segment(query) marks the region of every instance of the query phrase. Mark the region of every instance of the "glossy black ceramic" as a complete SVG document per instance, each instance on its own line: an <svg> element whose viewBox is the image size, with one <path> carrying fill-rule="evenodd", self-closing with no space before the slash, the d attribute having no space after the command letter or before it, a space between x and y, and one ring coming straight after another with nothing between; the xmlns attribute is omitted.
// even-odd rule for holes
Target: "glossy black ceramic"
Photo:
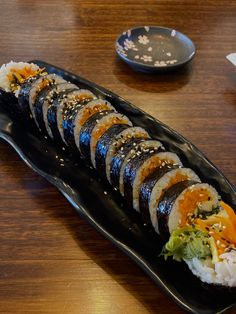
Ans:
<svg viewBox="0 0 236 314"><path fill-rule="evenodd" d="M71 156L40 135L35 126L28 127L11 117L0 108L0 137L7 141L17 152L26 164L53 184L59 189L79 213L83 217L107 238L129 256L175 301L182 307L190 312L203 314L214 313L220 313L236 304L236 296L235 291L217 289L202 284L197 278L193 276L184 263L165 261L159 256L162 247L162 243L159 237L143 225L141 218L134 210L127 208L122 199L117 192L113 191L108 183L99 179L97 173L76 156ZM233 187L219 170L207 160L205 156L194 146L184 138L173 130L111 92L94 84L82 78L40 61L33 61L41 67L45 67L48 72L58 74L81 87L90 89L94 94L107 100L120 112L128 116L133 123L146 129L154 139L162 141L165 147L171 151L177 153L185 166L190 167L199 175L203 182L207 182L213 185L221 195L223 199L236 209L236 195Z"/></svg>
<svg viewBox="0 0 236 314"><path fill-rule="evenodd" d="M135 70L148 73L163 72L174 70L182 66L191 61L195 54L195 47L192 41L187 36L176 30L168 28L156 26L143 26L127 30L119 36L116 42L116 50L121 59L123 60Z"/></svg>

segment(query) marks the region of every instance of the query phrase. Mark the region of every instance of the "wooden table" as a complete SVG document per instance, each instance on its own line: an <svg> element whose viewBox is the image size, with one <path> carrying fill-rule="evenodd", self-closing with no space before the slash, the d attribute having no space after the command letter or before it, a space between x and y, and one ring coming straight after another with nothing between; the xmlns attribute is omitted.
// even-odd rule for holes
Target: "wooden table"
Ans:
<svg viewBox="0 0 236 314"><path fill-rule="evenodd" d="M18 1L0 0L0 64L13 60L42 59L78 74L107 88L112 90L178 131L199 147L223 172L232 183L236 184L236 68L226 60L225 55L236 51L236 2L214 1L204 1L106 0L100 1L92 0L80 1L72 0L44 1L26 0ZM5 142L0 142L0 313L7 313L183 313L135 264L77 215L72 207L56 189L26 166ZM190 66L180 72L160 75L148 75L135 73L125 64L116 57L114 46L115 39L122 31L138 25L160 25L178 29L192 38L197 48L196 58Z"/></svg>

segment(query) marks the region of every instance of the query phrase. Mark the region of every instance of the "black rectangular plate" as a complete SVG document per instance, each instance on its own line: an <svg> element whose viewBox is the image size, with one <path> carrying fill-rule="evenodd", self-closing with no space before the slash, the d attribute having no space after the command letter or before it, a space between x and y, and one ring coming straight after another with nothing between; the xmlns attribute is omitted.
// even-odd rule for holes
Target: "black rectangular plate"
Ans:
<svg viewBox="0 0 236 314"><path fill-rule="evenodd" d="M7 141L30 167L57 187L80 214L99 231L132 259L176 302L187 311L194 313L221 313L236 304L236 298L235 291L220 289L202 284L197 278L192 275L185 264L172 261L165 261L160 255L162 244L158 236L144 226L138 214L131 209L127 208L122 199L106 182L99 179L95 171L86 166L80 159L66 155L64 151L42 137L35 128L26 128L17 120L12 118L0 107L0 137ZM111 92L78 76L41 61L31 61L45 68L50 73L55 73L81 87L91 90L94 94L111 102L116 109L129 117L133 124L145 128L153 138L162 141L167 150L177 153L185 166L191 168L198 174L202 181L213 185L226 202L236 209L236 196L234 188L220 171L191 143L176 132L128 102ZM60 161L61 157L64 161L63 167Z"/></svg>

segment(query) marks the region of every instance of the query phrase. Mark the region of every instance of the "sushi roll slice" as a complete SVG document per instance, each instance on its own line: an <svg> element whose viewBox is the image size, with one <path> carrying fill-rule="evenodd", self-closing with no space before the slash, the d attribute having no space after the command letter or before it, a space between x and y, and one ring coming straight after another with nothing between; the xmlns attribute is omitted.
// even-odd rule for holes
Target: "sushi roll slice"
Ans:
<svg viewBox="0 0 236 314"><path fill-rule="evenodd" d="M32 85L37 79L47 74L46 72L35 64L31 63L19 62L14 62L12 61L7 64L3 64L0 69L0 82L1 98L5 100L11 108L7 108L11 113L19 119L25 119L27 120L32 118L29 106L29 92Z"/></svg>
<svg viewBox="0 0 236 314"><path fill-rule="evenodd" d="M48 109L54 107L54 104L59 98L73 90L78 89L76 86L66 82L62 82L58 81L57 83L52 84L45 87L40 91L39 92L33 105L33 107L35 122L38 127L43 134L48 135L52 138L53 138L52 129L51 131L50 125L53 125L53 115L48 114Z"/></svg>
<svg viewBox="0 0 236 314"><path fill-rule="evenodd" d="M201 182L199 178L194 171L188 168L179 168L183 165L176 154L170 153L169 158L159 172L158 168L156 174L154 174L154 179L152 176L147 178L147 179L143 184L141 188L140 197L141 201L140 203L142 207L142 212L145 216L148 223L148 212L153 227L157 233L161 233L161 230L159 230L159 224L157 212L157 208L159 208L159 204L165 192L172 186L180 182L184 181L188 181Z"/></svg>
<svg viewBox="0 0 236 314"><path fill-rule="evenodd" d="M90 118L85 123L82 127L80 133L80 149L82 156L92 161L93 167L95 162L95 151L97 142L107 129L109 129L112 125L117 124L127 124L127 125L131 124L128 118L122 115L111 110L106 110L97 113Z"/></svg>
<svg viewBox="0 0 236 314"><path fill-rule="evenodd" d="M106 152L106 161L105 159L106 167L106 176L109 182L111 183L111 168L113 168L114 174L113 179L114 186L118 184L114 183L115 178L116 178L115 174L115 170L118 170L121 163L125 156L124 155L133 147L135 147L140 140L144 140L150 138L150 137L147 131L140 127L135 126L137 127L131 127L127 128L113 139ZM111 167L112 164L117 166L115 167Z"/></svg>
<svg viewBox="0 0 236 314"><path fill-rule="evenodd" d="M220 255L219 256L218 261L214 263L212 260L212 252L210 249L207 257L207 253L203 258L194 257L190 259L185 258L184 262L185 261L192 273L196 276L203 282L208 284L226 287L236 287L236 275L235 277L236 269L236 249L234 248ZM209 249L207 240L206 238L205 243L206 243L205 248ZM198 237L201 239L203 237Z"/></svg>
<svg viewBox="0 0 236 314"><path fill-rule="evenodd" d="M215 208L219 207L219 196L217 192L213 187L208 184L204 183L200 183L191 186L185 189L179 194L170 190L170 191L167 190L158 206L159 226L163 225L162 217L167 215L167 224L168 230L170 234L178 227L183 227L187 225L192 225L194 221L195 216L202 216L212 212Z"/></svg>
<svg viewBox="0 0 236 314"><path fill-rule="evenodd" d="M137 157L138 160L132 159L126 167L125 170L125 179L127 187L125 190L130 189L130 186L132 186L133 192L133 208L139 212L140 212L140 199L141 201L142 210L144 211L144 207L148 210L148 195L151 193L148 193L148 188L154 180L161 177L166 172L171 169L178 168L182 166L181 162L176 154L168 152L159 152L152 153L151 151L150 155L146 154L140 158ZM145 195L141 194L141 187L144 194Z"/></svg>
<svg viewBox="0 0 236 314"><path fill-rule="evenodd" d="M137 145L146 140L146 138L138 137L137 137L124 143L114 155L112 158L110 165L110 176L107 178L109 179L111 184L114 189L119 191L120 175L122 166L125 159L128 153L132 152L130 151L135 152L137 148Z"/></svg>
<svg viewBox="0 0 236 314"><path fill-rule="evenodd" d="M202 211L194 218L194 228L190 229L187 238L187 242L194 232L198 232L201 237L205 236L205 242L199 242L206 245L201 245L201 249L196 245L200 245L195 243L195 250L188 256L182 256L182 258L187 264L190 269L201 281L216 285L232 287L236 287L236 216L234 210L228 205L222 201L219 201L218 205L210 212L206 211L204 216ZM208 257L206 253L203 259L199 252L201 251L208 252ZM180 233L187 227L183 228L178 228L175 232ZM172 233L174 237L174 232L172 232Z"/></svg>
<svg viewBox="0 0 236 314"><path fill-rule="evenodd" d="M128 125L122 124L116 124L114 125L113 125L101 136L96 145L95 156L95 168L99 171L101 175L106 177L106 160L107 152L109 148L113 141L114 143L114 138L121 136L125 129L126 131L128 127Z"/></svg>
<svg viewBox="0 0 236 314"><path fill-rule="evenodd" d="M100 112L108 110L112 111L116 111L114 107L107 101L102 99L96 99L91 101L87 104L80 110L78 112L75 118L74 125L75 125L74 129L74 133L75 143L77 147L77 148L81 153L80 144L80 132L82 127L91 117Z"/></svg>
<svg viewBox="0 0 236 314"><path fill-rule="evenodd" d="M178 261L185 261L193 274L200 278L202 282L221 286L236 287L236 216L234 211L230 206L219 200L219 196L214 188L207 184L195 184L186 188L179 195L177 192L177 198L173 191L167 191L169 195L165 195L163 199L163 209L167 210L166 214L162 213L166 220L166 225L171 233L170 237L163 250L163 254L166 258L171 256ZM171 195L174 197L170 202ZM165 198L169 200L165 203Z"/></svg>
<svg viewBox="0 0 236 314"><path fill-rule="evenodd" d="M146 178L154 173L158 169L166 162L165 157L171 155L171 153L159 152L165 149L161 146L157 150L152 148L139 154L134 157L130 158L130 161L126 165L124 171L124 195L130 207L133 207L136 211L140 212L139 201L140 190L143 182Z"/></svg>
<svg viewBox="0 0 236 314"><path fill-rule="evenodd" d="M123 125L132 126L132 122L125 116L119 113L114 112L116 113L110 113L95 123L95 125L91 132L90 147L89 152L90 150L90 156L93 167L95 168L95 152L97 143L101 136L111 127L115 125Z"/></svg>
<svg viewBox="0 0 236 314"><path fill-rule="evenodd" d="M162 161L160 165L143 180L140 187L139 196L139 209L142 216L147 225L151 225L155 228L157 221L155 212L150 212L149 207L152 190L155 185L160 178L165 174L170 171L182 167L182 164L179 158L176 154L169 152L162 152L158 154L159 157Z"/></svg>
<svg viewBox="0 0 236 314"><path fill-rule="evenodd" d="M46 72L35 64L31 63L19 62L15 62L11 61L11 62L2 65L0 69L0 86L4 91L14 93L14 94L18 99L19 93L19 91L22 85L30 79L35 79L46 74Z"/></svg>
<svg viewBox="0 0 236 314"><path fill-rule="evenodd" d="M93 93L88 90L84 89L80 89L69 94L60 104L57 110L57 124L60 135L64 143L72 148L77 150L74 134L75 122L77 115L84 106L93 99L97 98Z"/></svg>
<svg viewBox="0 0 236 314"><path fill-rule="evenodd" d="M55 100L66 95L67 92L71 92L75 90L79 90L79 89L76 85L69 83L62 83L60 84L56 84L43 99L42 105L37 107L37 113L36 118L38 122L40 128L42 132L45 132L45 129L50 138L53 139L53 136L52 131L50 127L50 123L52 126L52 120L50 120L51 116L48 113L49 108L52 108L54 101ZM56 106L57 102L55 102Z"/></svg>
<svg viewBox="0 0 236 314"><path fill-rule="evenodd" d="M61 132L63 133L62 125L63 119L63 109L65 105L67 105L72 102L74 104L76 103L75 96L80 93L81 90L73 88L68 88L61 92L59 92L58 96L53 99L52 103L48 106L47 115L47 120L48 126L51 130L52 135L54 140L58 143L59 143L63 144L61 136ZM58 119L60 122L58 125ZM58 118L59 115L59 119Z"/></svg>
<svg viewBox="0 0 236 314"><path fill-rule="evenodd" d="M214 188L207 184L203 183L198 183L198 180L186 180L177 183L173 185L162 194L161 198L156 208L159 234L164 238L167 238L174 230L178 228L186 225L191 226L193 222L192 217L201 209L203 215L206 212L211 212L214 208L218 206L218 194Z"/></svg>
<svg viewBox="0 0 236 314"><path fill-rule="evenodd" d="M164 149L161 142L160 142L156 140L145 140L145 141L138 143L135 149L130 150L126 156L122 164L120 169L119 180L119 190L121 194L121 195L126 197L127 202L132 204L129 199L132 198L132 186L128 186L128 177L127 170L134 160L138 161L139 160L145 160L146 157L154 154Z"/></svg>
<svg viewBox="0 0 236 314"><path fill-rule="evenodd" d="M143 129L138 127L130 127L126 125L114 125L101 137L96 146L96 155L95 153L96 168L109 180L110 176L110 166L112 158L122 145L124 145L128 141L132 140L135 136L138 137L148 138L149 136L147 132Z"/></svg>
<svg viewBox="0 0 236 314"><path fill-rule="evenodd" d="M100 112L99 112L94 115L84 123L80 131L79 138L79 144L81 155L88 160L92 159L91 158L90 156L91 156L90 144L91 140L92 132L98 122L104 118L104 117L113 112L113 110L105 110Z"/></svg>
<svg viewBox="0 0 236 314"><path fill-rule="evenodd" d="M24 91L24 86L21 87L19 95L19 99L23 98L24 99L25 97L25 102L28 102L31 113L34 120L39 129L44 129L44 124L43 120L45 121L42 111L42 107L44 106L45 98L50 94L53 89L54 91L56 87L61 84L67 84L65 80L61 78L61 77L54 74L48 74L43 76L42 76L35 80L32 84L29 90L28 97L27 96L27 95Z"/></svg>

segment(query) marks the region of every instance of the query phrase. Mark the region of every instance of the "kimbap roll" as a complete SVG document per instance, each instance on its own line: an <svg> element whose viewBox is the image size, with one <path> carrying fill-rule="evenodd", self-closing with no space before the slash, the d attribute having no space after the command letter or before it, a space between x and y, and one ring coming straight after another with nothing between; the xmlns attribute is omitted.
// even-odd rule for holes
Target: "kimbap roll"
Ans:
<svg viewBox="0 0 236 314"><path fill-rule="evenodd" d="M136 211L140 212L139 205L139 198L140 190L142 183L145 179L147 177L157 169L161 166L162 162L165 162L161 159L162 153L159 152L165 150L160 142L156 141L154 146L137 152L135 156L132 156L125 166L124 170L123 179L124 191L124 195L130 207L133 207ZM140 144L141 146L146 142Z"/></svg>
<svg viewBox="0 0 236 314"><path fill-rule="evenodd" d="M161 236L163 231L163 236L165 236L165 228L160 229L162 213L167 214L167 209L163 207L163 201L165 205L165 199L172 201L173 197L172 194L168 194L167 198L161 199L168 193L172 186L176 186L176 189L173 190L175 194L179 191L181 191L182 185L175 185L182 182L190 183L188 181L201 182L199 178L192 169L186 168L172 167L165 172L165 170L160 172L160 178L157 174L156 180L146 183L146 188L150 194L148 203L150 216L154 228ZM179 165L179 163L176 164Z"/></svg>
<svg viewBox="0 0 236 314"><path fill-rule="evenodd" d="M97 99L91 101L85 105L82 109L78 111L77 116L76 114L74 125L75 125L74 129L74 133L75 143L79 151L81 152L80 143L80 135L81 129L88 120L93 116L99 113L99 112L108 111L116 111L114 107L107 101L102 99Z"/></svg>
<svg viewBox="0 0 236 314"><path fill-rule="evenodd" d="M175 195L176 199L173 203L168 219L168 227L170 234L178 227L182 227L190 225L194 222L195 216L204 217L215 211L219 206L219 196L217 192L213 187L208 184L204 183L198 183L200 184L195 184L187 188L179 194ZM166 202L164 199L160 203Z"/></svg>
<svg viewBox="0 0 236 314"><path fill-rule="evenodd" d="M87 103L96 98L96 96L88 90L82 89L81 90L75 91L69 95L69 99L64 101L58 109L57 119L58 123L58 127L60 131L61 136L63 140L67 146L71 146L72 148L77 149L75 140L75 136L74 132L77 121L77 116Z"/></svg>
<svg viewBox="0 0 236 314"><path fill-rule="evenodd" d="M119 113L111 113L109 114L103 118L97 123L92 131L90 144L90 148L92 165L95 167L95 153L97 142L102 135L112 126L117 125L123 125L132 126L132 122L125 116Z"/></svg>
<svg viewBox="0 0 236 314"><path fill-rule="evenodd" d="M102 175L106 177L106 163L107 151L108 153L110 147L113 143L114 142L114 138L121 137L125 130L126 130L130 127L129 126L125 124L117 124L113 125L101 136L96 145L95 156L95 167L101 174Z"/></svg>
<svg viewBox="0 0 236 314"><path fill-rule="evenodd" d="M138 126L134 126L127 116L116 111L116 106L106 100L97 98L89 89L81 89L76 85L72 84L56 74L48 73L43 69L32 63L11 62L0 67L0 105L8 103L7 110L15 116L19 115L28 122L32 122L44 134L48 134L51 139L63 148L65 144L72 153L79 151L81 156L75 155L76 159L82 157L91 162L92 166L103 176L107 178L113 189L118 190L126 200L128 205L138 211L142 220L153 227L163 241L164 246L162 254L166 260L170 256L176 261L184 261L192 272L203 282L229 287L236 287L236 215L233 209L221 200L220 196L214 187L206 183L202 183L197 174L180 160L176 152L167 152L160 141L152 139L146 130Z"/></svg>
<svg viewBox="0 0 236 314"><path fill-rule="evenodd" d="M150 138L150 137L147 131L140 127L135 126L137 127L131 127L127 128L122 132L116 136L114 138L106 153L106 176L109 182L115 185L117 185L118 184L114 183L116 177L115 172L119 172L119 168L118 164L121 166L122 161L124 158L126 154L132 147L134 148L137 144L139 142L146 139Z"/></svg>
<svg viewBox="0 0 236 314"><path fill-rule="evenodd" d="M48 125L51 130L53 137L53 139L57 141L62 143L62 139L65 143L63 129L63 112L66 110L65 107L75 106L77 103L77 95L81 95L81 90L79 89L68 88L58 94L58 96L53 99L53 101L48 108L47 113L47 115ZM80 102L81 106L83 105Z"/></svg>
<svg viewBox="0 0 236 314"><path fill-rule="evenodd" d="M69 84L60 77L58 76L53 74L49 74L41 77L38 79L33 83L29 93L29 104L31 112L37 126L40 128L46 127L47 123L46 122L46 115L45 111L46 111L44 108L49 106L50 102L52 99L52 95L55 95L54 92L56 93L57 88L62 84ZM41 97L42 101L37 101L40 97L41 91L43 97ZM46 91L46 93L43 92Z"/></svg>
<svg viewBox="0 0 236 314"><path fill-rule="evenodd" d="M125 194L127 200L129 203L129 194L131 198L132 196L132 187L129 185L124 186L128 180L128 175L124 171L128 172L127 169L134 158L135 160L139 159L144 156L144 157L149 156L154 153L164 149L161 142L154 140L146 140L137 144L134 149L131 149L125 157L123 161L120 169L119 178L119 190L122 196ZM126 192L125 190L126 187Z"/></svg>

